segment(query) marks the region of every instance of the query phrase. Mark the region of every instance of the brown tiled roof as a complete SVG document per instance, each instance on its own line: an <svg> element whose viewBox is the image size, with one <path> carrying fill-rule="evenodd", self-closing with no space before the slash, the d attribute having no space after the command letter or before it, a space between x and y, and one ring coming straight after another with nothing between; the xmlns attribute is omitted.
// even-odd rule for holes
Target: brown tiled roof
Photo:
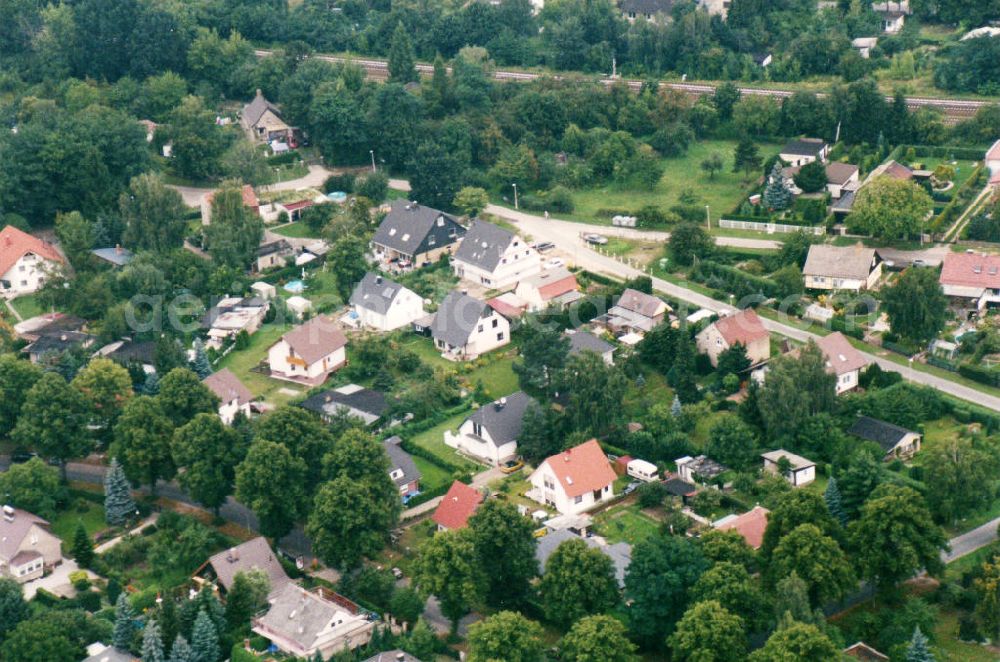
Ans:
<svg viewBox="0 0 1000 662"><path fill-rule="evenodd" d="M33 525L37 525L48 528L47 521L29 512L14 507L12 518L8 519L6 515L0 517L0 559L10 559L18 554L18 549Z"/></svg>
<svg viewBox="0 0 1000 662"><path fill-rule="evenodd" d="M616 305L622 308L649 318L655 317L661 307L666 305L662 300L656 297L630 288L623 291Z"/></svg>
<svg viewBox="0 0 1000 662"><path fill-rule="evenodd" d="M740 312L720 319L715 324L716 329L725 340L729 346L739 343L746 346L756 340L769 337L769 334L755 311L751 307Z"/></svg>
<svg viewBox="0 0 1000 662"><path fill-rule="evenodd" d="M449 530L460 529L465 527L469 518L474 514L483 499L483 495L474 488L458 481L454 481L446 494L438 506L432 518L434 522Z"/></svg>
<svg viewBox="0 0 1000 662"><path fill-rule="evenodd" d="M868 365L868 361L863 354L851 345L846 337L840 332L834 332L824 337L818 338L815 342L826 358L828 368L836 375L840 376L863 368Z"/></svg>
<svg viewBox="0 0 1000 662"><path fill-rule="evenodd" d="M253 399L253 395L247 387L226 367L203 380L203 383L214 393L218 396L223 403L228 403L235 399L240 407Z"/></svg>
<svg viewBox="0 0 1000 662"><path fill-rule="evenodd" d="M297 355L310 364L314 363L327 356L339 348L346 346L347 342L346 336L338 327L333 317L326 316L317 316L282 336L282 340L286 342Z"/></svg>
<svg viewBox="0 0 1000 662"><path fill-rule="evenodd" d="M767 520L770 510L758 505L749 511L730 520L716 527L719 531L734 530L740 534L751 548L756 549L760 548L767 525Z"/></svg>
<svg viewBox="0 0 1000 662"><path fill-rule="evenodd" d="M858 642L843 650L844 655L868 662L889 662L890 658L863 642Z"/></svg>
<svg viewBox="0 0 1000 662"><path fill-rule="evenodd" d="M851 164L839 162L830 162L825 167L827 179L830 184L841 185L845 183L859 171L858 166Z"/></svg>
<svg viewBox="0 0 1000 662"><path fill-rule="evenodd" d="M602 489L616 480L616 476L603 450L595 438L584 443L548 458L544 461L555 474L567 497L571 498Z"/></svg>
<svg viewBox="0 0 1000 662"><path fill-rule="evenodd" d="M209 559L209 563L213 569L219 583L227 590L231 587L238 573L259 570L264 572L269 578L271 591L275 590L290 581L277 557L264 537L258 537L216 554Z"/></svg>

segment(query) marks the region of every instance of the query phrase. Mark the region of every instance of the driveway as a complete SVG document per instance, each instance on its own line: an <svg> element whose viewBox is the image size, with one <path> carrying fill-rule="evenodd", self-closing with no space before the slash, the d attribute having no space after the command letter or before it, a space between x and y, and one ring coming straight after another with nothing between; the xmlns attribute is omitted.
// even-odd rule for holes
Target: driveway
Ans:
<svg viewBox="0 0 1000 662"><path fill-rule="evenodd" d="M25 600L30 601L40 588L60 597L70 598L75 597L76 591L71 582L69 576L80 569L76 562L71 559L64 558L61 564L55 568L50 575L23 584L23 589ZM97 575L87 570L88 577L92 580L97 579Z"/></svg>

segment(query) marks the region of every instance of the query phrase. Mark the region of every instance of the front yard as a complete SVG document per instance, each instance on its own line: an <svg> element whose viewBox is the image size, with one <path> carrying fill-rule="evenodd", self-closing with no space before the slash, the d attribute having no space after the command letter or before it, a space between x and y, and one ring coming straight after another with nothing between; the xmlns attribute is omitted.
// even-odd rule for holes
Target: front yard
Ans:
<svg viewBox="0 0 1000 662"><path fill-rule="evenodd" d="M445 431L450 430L455 431L467 417L468 413L460 413L425 431L408 438L411 442L447 463L460 465L464 471L476 472L480 469L478 465L457 454L455 450L445 445L444 440Z"/></svg>
<svg viewBox="0 0 1000 662"><path fill-rule="evenodd" d="M642 512L638 505L634 503L613 506L601 512L594 516L594 529L597 534L606 538L609 543L625 542L634 545L646 539L659 534L660 528L659 522Z"/></svg>
<svg viewBox="0 0 1000 662"><path fill-rule="evenodd" d="M18 297L10 302L22 319L27 319L46 313L46 308L41 303L37 294L31 294Z"/></svg>
<svg viewBox="0 0 1000 662"><path fill-rule="evenodd" d="M256 397L263 398L274 404L284 404L294 397L287 393L283 393L281 389L300 391L303 387L273 379L253 369L266 359L268 349L285 333L292 328L290 324L265 324L258 332L251 336L249 346L243 350L234 350L224 357L213 367L217 370L228 367Z"/></svg>

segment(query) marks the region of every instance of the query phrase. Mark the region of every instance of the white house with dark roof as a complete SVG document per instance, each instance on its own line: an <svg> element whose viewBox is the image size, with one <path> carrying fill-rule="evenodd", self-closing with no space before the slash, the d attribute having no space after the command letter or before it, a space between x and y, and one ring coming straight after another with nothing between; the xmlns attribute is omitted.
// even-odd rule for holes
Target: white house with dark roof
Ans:
<svg viewBox="0 0 1000 662"><path fill-rule="evenodd" d="M0 510L0 577L12 578L19 583L24 583L42 576L45 569L54 567L62 562L61 540L50 532L47 521L27 511L5 505Z"/></svg>
<svg viewBox="0 0 1000 662"><path fill-rule="evenodd" d="M204 379L202 383L220 399L218 410L219 417L226 425L230 425L239 413L249 418L252 412L251 405L253 398L253 393L227 368L223 368Z"/></svg>
<svg viewBox="0 0 1000 662"><path fill-rule="evenodd" d="M802 166L817 161L825 162L829 152L829 147L823 139L803 138L789 142L780 150L779 159L791 166Z"/></svg>
<svg viewBox="0 0 1000 662"><path fill-rule="evenodd" d="M419 492L419 483L421 475L411 455L401 447L402 439L398 436L393 436L383 440L383 445L389 458L389 474L399 490L404 502L411 496Z"/></svg>
<svg viewBox="0 0 1000 662"><path fill-rule="evenodd" d="M667 23L670 19L670 14L674 6L674 0L619 0L618 4L623 18L632 24L637 20L644 20L650 23L657 24Z"/></svg>
<svg viewBox="0 0 1000 662"><path fill-rule="evenodd" d="M420 204L403 200L396 200L374 234L371 243L374 255L384 268L397 271L432 264L442 256L453 253L457 245L466 234L466 230L454 216Z"/></svg>
<svg viewBox="0 0 1000 662"><path fill-rule="evenodd" d="M771 474L783 475L793 487L799 487L815 481L815 463L803 457L781 449L762 454L764 471ZM787 474L781 471L782 460L787 461L788 467Z"/></svg>
<svg viewBox="0 0 1000 662"><path fill-rule="evenodd" d="M591 333L582 330L570 331L566 330L565 334L570 340L569 356L578 355L586 351L593 352L599 355L607 365L614 365L614 356L615 346L611 344Z"/></svg>
<svg viewBox="0 0 1000 662"><path fill-rule="evenodd" d="M334 320L327 316L318 316L286 333L268 351L268 363L270 370L270 376L313 386L321 385L330 374L346 364L346 349L347 339Z"/></svg>
<svg viewBox="0 0 1000 662"><path fill-rule="evenodd" d="M340 415L344 414L361 419L367 427L382 419L388 408L384 393L369 389L356 384L349 384L334 389L321 392L311 396L302 402L301 406L320 415L324 420L329 421Z"/></svg>
<svg viewBox="0 0 1000 662"><path fill-rule="evenodd" d="M368 272L356 286L350 298L352 322L360 326L372 328L387 332L409 325L426 315L421 297L411 290L377 273Z"/></svg>
<svg viewBox="0 0 1000 662"><path fill-rule="evenodd" d="M883 31L887 34L898 34L904 27L906 18L911 12L908 0L889 0L885 1L872 3L872 11L879 15L882 20Z"/></svg>
<svg viewBox="0 0 1000 662"><path fill-rule="evenodd" d="M480 407L461 424L457 433L445 432L444 441L448 446L496 466L517 456L517 440L521 433L524 415L528 407L535 401L521 390L516 392Z"/></svg>
<svg viewBox="0 0 1000 662"><path fill-rule="evenodd" d="M269 640L276 648L289 655L309 660L318 653L325 661L337 653L358 648L367 644L371 638L375 623L359 606L347 599L322 587L309 591L289 581L268 597L269 608L265 614L252 620L252 631Z"/></svg>
<svg viewBox="0 0 1000 662"><path fill-rule="evenodd" d="M512 287L520 281L535 275L541 271L541 257L537 251L517 235L496 225L479 220L474 220L452 259L452 269L459 278L493 289L506 289Z"/></svg>
<svg viewBox="0 0 1000 662"><path fill-rule="evenodd" d="M451 360L472 360L489 351L510 343L510 326L509 321L486 303L461 292L452 291L443 300L430 326L431 337L444 358Z"/></svg>
<svg viewBox="0 0 1000 662"><path fill-rule="evenodd" d="M878 444L885 453L884 460L903 459L909 459L921 449L922 436L918 433L888 422L861 415L847 432L867 441Z"/></svg>
<svg viewBox="0 0 1000 662"><path fill-rule="evenodd" d="M192 576L196 584L214 586L223 594L230 590L238 574L254 571L261 571L268 577L271 592L275 592L291 581L285 572L278 558L271 548L266 538L256 537L211 556Z"/></svg>
<svg viewBox="0 0 1000 662"><path fill-rule="evenodd" d="M805 287L809 289L859 291L873 289L882 275L882 258L875 249L862 246L841 247L824 244L815 244L810 246L806 261L802 271Z"/></svg>

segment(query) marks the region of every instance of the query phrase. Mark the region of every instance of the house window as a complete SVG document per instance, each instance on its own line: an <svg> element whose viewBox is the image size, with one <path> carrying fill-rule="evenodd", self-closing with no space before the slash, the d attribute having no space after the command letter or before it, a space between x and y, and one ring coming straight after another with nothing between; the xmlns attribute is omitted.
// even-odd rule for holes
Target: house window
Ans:
<svg viewBox="0 0 1000 662"><path fill-rule="evenodd" d="M483 332L484 328L482 324L481 324L479 325L478 326L478 332L481 333Z"/></svg>
<svg viewBox="0 0 1000 662"><path fill-rule="evenodd" d="M502 258L501 264L505 264L507 263L507 258Z"/></svg>
<svg viewBox="0 0 1000 662"><path fill-rule="evenodd" d="M492 322L492 326L493 328L497 328L498 326L498 320L496 319L495 318Z"/></svg>
<svg viewBox="0 0 1000 662"><path fill-rule="evenodd" d="M473 424L473 433L475 436L482 437L483 433L482 424L475 422Z"/></svg>
<svg viewBox="0 0 1000 662"><path fill-rule="evenodd" d="M497 339L498 341L502 341L504 338L504 334L505 333L501 332L497 334Z"/></svg>
<svg viewBox="0 0 1000 662"><path fill-rule="evenodd" d="M20 272L24 272L26 269L25 265L21 264L20 266L19 264L19 270Z"/></svg>
<svg viewBox="0 0 1000 662"><path fill-rule="evenodd" d="M437 238L432 235L428 237L428 246L432 246L436 244L436 239Z"/></svg>
<svg viewBox="0 0 1000 662"><path fill-rule="evenodd" d="M582 495L579 495L574 498L574 504L578 504L582 503L583 499Z"/></svg>
<svg viewBox="0 0 1000 662"><path fill-rule="evenodd" d="M544 487L547 489L551 490L555 489L555 485L554 484L550 478L546 476L545 478L544 476Z"/></svg>

